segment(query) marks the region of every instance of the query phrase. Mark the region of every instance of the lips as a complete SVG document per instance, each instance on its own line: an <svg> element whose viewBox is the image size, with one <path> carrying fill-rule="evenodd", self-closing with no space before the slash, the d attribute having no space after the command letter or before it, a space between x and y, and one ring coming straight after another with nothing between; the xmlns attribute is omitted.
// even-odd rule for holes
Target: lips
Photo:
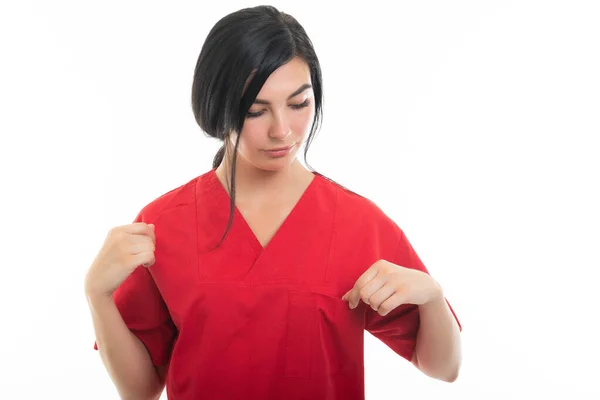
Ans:
<svg viewBox="0 0 600 400"><path fill-rule="evenodd" d="M276 148L267 150L265 151L272 152L286 151L290 149L291 149L292 146L286 146L288 147L284 147Z"/></svg>
<svg viewBox="0 0 600 400"><path fill-rule="evenodd" d="M265 150L265 152L269 157L274 158L279 158L284 157L291 153L293 148L295 147L295 144L290 146L277 148L275 149Z"/></svg>

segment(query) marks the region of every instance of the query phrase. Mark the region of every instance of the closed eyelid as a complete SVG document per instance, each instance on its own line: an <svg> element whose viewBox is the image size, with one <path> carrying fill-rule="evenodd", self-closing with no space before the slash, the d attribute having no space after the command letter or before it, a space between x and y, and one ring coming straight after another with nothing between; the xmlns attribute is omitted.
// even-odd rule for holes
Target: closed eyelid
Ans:
<svg viewBox="0 0 600 400"><path fill-rule="evenodd" d="M307 97L302 103L294 104L290 104L289 107L294 110L297 111L302 110L310 106L310 101ZM255 111L249 110L247 114L247 117L251 118L258 117L262 115L263 115L266 110L264 109L260 109L262 110Z"/></svg>
<svg viewBox="0 0 600 400"><path fill-rule="evenodd" d="M307 90L312 88L312 85L308 84L305 84L291 94L289 95L287 99L290 100L295 97L301 94ZM269 105L272 103L270 102L262 99L256 98L254 102L254 104L260 104Z"/></svg>
<svg viewBox="0 0 600 400"><path fill-rule="evenodd" d="M294 107L302 106L303 105L307 105L310 103L310 99L307 97L302 101L297 103L287 104L287 106ZM249 112L254 112L251 110L249 110ZM270 104L269 105L270 107Z"/></svg>

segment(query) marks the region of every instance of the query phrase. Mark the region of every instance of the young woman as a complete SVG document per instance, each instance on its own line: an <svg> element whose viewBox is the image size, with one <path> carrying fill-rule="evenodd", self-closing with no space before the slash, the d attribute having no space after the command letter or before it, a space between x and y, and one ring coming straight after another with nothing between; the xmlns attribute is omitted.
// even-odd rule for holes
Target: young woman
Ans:
<svg viewBox="0 0 600 400"><path fill-rule="evenodd" d="M169 399L364 399L363 338L366 329L429 376L446 381L456 380L460 364L460 326L438 283L430 276L401 229L372 202L341 187L320 174L307 170L296 157L304 142L307 150L321 118L322 84L320 67L311 42L296 19L269 6L242 9L221 19L209 33L196 65L191 100L196 120L205 133L224 142L210 170L145 205L133 223L113 228L86 276L85 289L95 328L97 349L121 396L127 399L158 399L165 385Z"/></svg>

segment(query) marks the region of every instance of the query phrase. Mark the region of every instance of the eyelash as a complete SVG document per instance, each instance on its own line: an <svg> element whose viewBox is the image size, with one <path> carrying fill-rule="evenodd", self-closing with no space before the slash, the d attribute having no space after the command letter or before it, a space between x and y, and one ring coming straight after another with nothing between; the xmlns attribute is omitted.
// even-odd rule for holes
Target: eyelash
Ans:
<svg viewBox="0 0 600 400"><path fill-rule="evenodd" d="M303 102L304 103L298 104L290 105L291 108L297 110L307 107L310 103L308 99ZM260 116L264 113L264 109L260 111L255 113L248 112L247 114L247 118L256 118Z"/></svg>

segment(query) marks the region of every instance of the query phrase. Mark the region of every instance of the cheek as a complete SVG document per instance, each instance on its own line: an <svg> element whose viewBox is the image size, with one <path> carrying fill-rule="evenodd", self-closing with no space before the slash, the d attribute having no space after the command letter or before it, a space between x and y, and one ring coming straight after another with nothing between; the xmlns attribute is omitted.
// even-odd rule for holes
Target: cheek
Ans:
<svg viewBox="0 0 600 400"><path fill-rule="evenodd" d="M261 125L265 124L256 123L257 121L253 121L254 123L245 123L240 141L239 150L244 153L248 153L256 150L260 148L261 144L264 140L265 134L267 127Z"/></svg>
<svg viewBox="0 0 600 400"><path fill-rule="evenodd" d="M297 134L304 134L311 121L310 119L305 117L306 118L301 118L295 119L292 123L292 131Z"/></svg>
<svg viewBox="0 0 600 400"><path fill-rule="evenodd" d="M304 112L299 113L293 117L291 121L291 125L292 131L298 135L306 135L312 123L314 116L314 111L311 109Z"/></svg>

